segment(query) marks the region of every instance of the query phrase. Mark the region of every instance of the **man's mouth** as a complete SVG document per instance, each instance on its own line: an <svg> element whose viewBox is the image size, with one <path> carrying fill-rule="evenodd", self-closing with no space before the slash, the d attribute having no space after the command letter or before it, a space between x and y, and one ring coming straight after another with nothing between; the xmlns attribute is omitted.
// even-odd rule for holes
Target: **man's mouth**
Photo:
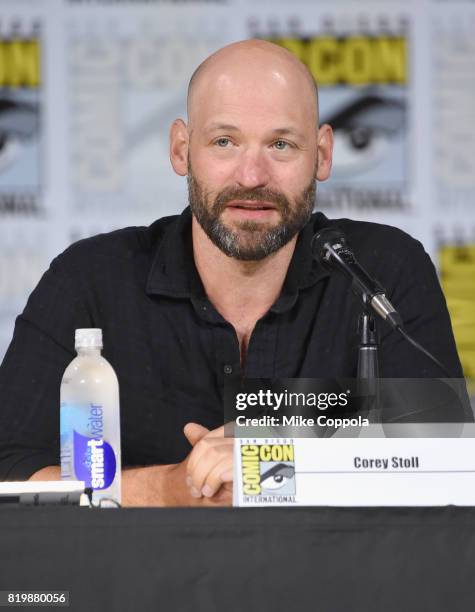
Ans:
<svg viewBox="0 0 475 612"><path fill-rule="evenodd" d="M272 203L268 202L256 201L232 201L227 204L227 207L252 211L269 210L276 210L276 205Z"/></svg>

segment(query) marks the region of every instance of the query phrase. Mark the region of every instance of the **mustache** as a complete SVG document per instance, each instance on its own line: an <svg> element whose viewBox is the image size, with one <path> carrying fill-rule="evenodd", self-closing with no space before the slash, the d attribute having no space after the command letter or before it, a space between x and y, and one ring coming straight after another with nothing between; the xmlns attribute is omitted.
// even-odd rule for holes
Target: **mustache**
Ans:
<svg viewBox="0 0 475 612"><path fill-rule="evenodd" d="M215 213L221 213L229 202L235 200L262 201L266 201L275 204L277 209L284 211L289 210L290 206L286 197L282 194L271 189L267 188L244 189L242 188L228 188L219 193L215 200L213 206Z"/></svg>

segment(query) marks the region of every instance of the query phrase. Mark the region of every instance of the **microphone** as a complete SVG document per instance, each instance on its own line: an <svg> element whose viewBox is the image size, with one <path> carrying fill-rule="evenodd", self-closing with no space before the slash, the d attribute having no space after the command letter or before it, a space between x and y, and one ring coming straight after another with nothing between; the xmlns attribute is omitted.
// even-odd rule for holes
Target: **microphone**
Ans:
<svg viewBox="0 0 475 612"><path fill-rule="evenodd" d="M354 254L348 245L344 233L336 228L324 228L315 234L311 243L311 248L314 258L328 269L337 269L344 273L352 282L352 289L354 293L362 298L365 305L370 306L378 315L389 323L394 330L404 325L399 314L386 296L384 288L366 272L356 259Z"/></svg>
<svg viewBox="0 0 475 612"><path fill-rule="evenodd" d="M450 373L439 360L410 336L404 328L402 318L386 296L384 288L366 272L364 268L359 264L347 243L345 235L340 229L327 227L322 229L313 236L311 243L311 250L314 258L325 267L330 270L339 270L351 280L353 293L362 298L364 304L371 307L378 315L389 323L393 329L397 331L413 346L424 354L443 371L445 376L451 378Z"/></svg>

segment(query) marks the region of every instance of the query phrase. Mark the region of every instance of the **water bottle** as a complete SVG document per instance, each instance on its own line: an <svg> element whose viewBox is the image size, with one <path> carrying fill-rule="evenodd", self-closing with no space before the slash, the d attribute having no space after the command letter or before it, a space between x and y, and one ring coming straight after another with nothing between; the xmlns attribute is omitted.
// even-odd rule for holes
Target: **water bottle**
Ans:
<svg viewBox="0 0 475 612"><path fill-rule="evenodd" d="M77 329L75 333L75 345L77 356L66 369L61 382L60 395L61 478L65 480L77 480L84 481L86 486L93 489L93 503L103 506L112 505L121 501L121 463L119 393L118 382L115 372L106 359L101 356L102 342L102 329Z"/></svg>

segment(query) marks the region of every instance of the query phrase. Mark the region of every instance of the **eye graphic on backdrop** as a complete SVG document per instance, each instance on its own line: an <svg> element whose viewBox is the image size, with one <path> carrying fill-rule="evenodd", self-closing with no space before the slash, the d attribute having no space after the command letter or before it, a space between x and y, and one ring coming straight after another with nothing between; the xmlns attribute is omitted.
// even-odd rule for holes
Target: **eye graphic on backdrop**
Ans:
<svg viewBox="0 0 475 612"><path fill-rule="evenodd" d="M11 99L6 96L0 96L0 172L13 164L21 156L24 144L36 136L38 129L38 107L35 105Z"/></svg>
<svg viewBox="0 0 475 612"><path fill-rule="evenodd" d="M279 489L285 486L290 479L294 477L295 471L293 466L283 463L279 463L261 475L261 485L262 489L273 490Z"/></svg>
<svg viewBox="0 0 475 612"><path fill-rule="evenodd" d="M355 99L348 103L333 114L323 118L321 123L329 123L334 131L334 154L333 177L341 178L357 174L369 170L390 153L392 141L402 134L405 122L406 109L405 102L399 99L376 95L372 89L367 89Z"/></svg>

